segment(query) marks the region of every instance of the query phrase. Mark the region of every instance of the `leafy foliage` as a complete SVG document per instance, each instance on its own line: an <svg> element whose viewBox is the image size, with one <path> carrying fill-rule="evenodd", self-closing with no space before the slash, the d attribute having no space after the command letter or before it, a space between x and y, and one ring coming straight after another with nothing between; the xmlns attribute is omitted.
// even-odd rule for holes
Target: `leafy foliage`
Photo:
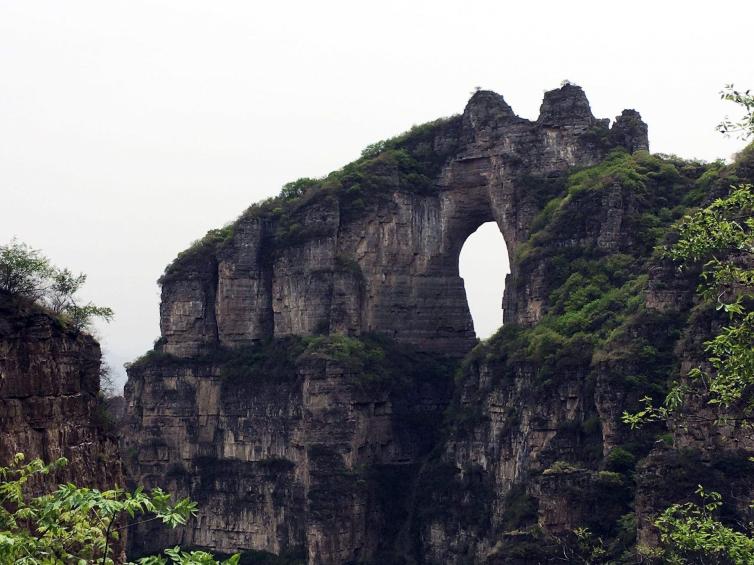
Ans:
<svg viewBox="0 0 754 565"><path fill-rule="evenodd" d="M236 554L227 559L220 562L211 554L207 552L199 550L189 551L184 551L179 547L169 548L164 550L164 555L152 556L142 558L137 561L138 565L217 565L220 563L223 565L236 565L240 564L240 555Z"/></svg>
<svg viewBox="0 0 754 565"><path fill-rule="evenodd" d="M160 489L154 489L148 493L138 487L133 493L117 488L103 491L69 484L61 485L51 492L36 496L28 494L40 485L40 478L51 474L68 463L64 458L47 465L37 458L26 464L23 454L17 454L9 467L0 467L0 562L22 565L51 565L59 563L89 563L114 564L114 546L120 538L122 530L127 527L124 520L151 515L147 520L159 520L172 529L184 523L196 513L196 504L187 498L171 503L171 496ZM144 565L165 565L169 563L184 565L217 565L217 561L205 552L184 552L176 548L166 550L165 555L140 559L138 563ZM230 565L238 564L238 555L222 563Z"/></svg>
<svg viewBox="0 0 754 565"><path fill-rule="evenodd" d="M82 273L76 275L66 268L62 269L56 267L40 252L14 239L9 243L0 247L0 290L12 295L26 298L43 306L78 330L87 328L96 317L110 322L114 314L111 308L96 305L92 303L80 304L76 295L86 281L86 275Z"/></svg>
<svg viewBox="0 0 754 565"><path fill-rule="evenodd" d="M733 121L726 117L724 121L718 125L718 131L728 135L736 132L742 139L746 139L754 135L754 95L752 95L750 90L742 91L736 90L732 84L728 84L720 94L722 99L734 102L741 106L744 111L744 115L737 121Z"/></svg>
<svg viewBox="0 0 754 565"><path fill-rule="evenodd" d="M44 297L51 285L51 279L55 274L55 270L48 259L38 250L34 250L25 244L14 239L8 244L0 247L0 289L10 294L23 296L33 300L38 300Z"/></svg>
<svg viewBox="0 0 754 565"><path fill-rule="evenodd" d="M709 291L722 284L729 284L739 279L735 278L720 278L723 274L728 275L731 266L723 262L720 258L734 252L754 253L754 237L752 233L754 206L754 189L750 184L734 187L729 197L717 199L708 206L691 216L686 217L680 227L680 238L669 250L668 255L675 261L690 263L709 261L706 266L705 285L704 290ZM737 278L743 275L742 271L734 271Z"/></svg>
<svg viewBox="0 0 754 565"><path fill-rule="evenodd" d="M695 492L701 501L670 505L654 522L660 533L660 540L662 547L659 551L649 552L652 557L660 558L664 564L695 564L718 563L742 564L754 562L754 537L733 529L721 523L716 515L722 504L721 494L707 491L700 485Z"/></svg>
<svg viewBox="0 0 754 565"><path fill-rule="evenodd" d="M684 218L680 226L678 241L667 250L666 255L679 264L679 269L684 270L704 262L698 294L705 300L716 302L716 308L728 314L730 323L705 344L710 371L701 366L691 369L687 377L704 388L710 403L728 408L742 398L750 385L754 384L754 313L750 306L754 297L754 190L750 184L734 187L729 197L717 199L704 209ZM663 406L655 409L649 397L642 399L644 407L636 413L625 413L623 420L633 427L652 421L662 421L682 405L689 388L687 382L680 382L670 389Z"/></svg>
<svg viewBox="0 0 754 565"><path fill-rule="evenodd" d="M286 201L302 197L309 189L316 188L319 182L315 179L309 178L301 178L285 184L281 190L279 197Z"/></svg>

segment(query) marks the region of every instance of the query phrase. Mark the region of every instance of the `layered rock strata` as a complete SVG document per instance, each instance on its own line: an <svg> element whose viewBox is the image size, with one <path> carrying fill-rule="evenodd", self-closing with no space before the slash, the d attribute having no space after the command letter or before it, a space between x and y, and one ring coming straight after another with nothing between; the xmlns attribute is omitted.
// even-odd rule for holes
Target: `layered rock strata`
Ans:
<svg viewBox="0 0 754 565"><path fill-rule="evenodd" d="M501 382L495 360L466 366L452 409L449 436L440 444L436 433L452 392L449 378L424 378L422 369L406 380L398 364L391 365L389 382L404 382L402 388L369 386L371 365L392 358L392 347L408 347L410 358L444 359L452 366L476 344L457 259L466 237L484 222L495 220L504 236L514 265L505 287L504 320L511 327L534 327L552 309L549 263L523 260L545 204L565 193L569 173L601 162L614 150L647 150L647 129L635 111L624 111L613 124L594 118L581 88L568 85L546 94L538 121L519 119L499 94L476 92L461 115L414 131L325 179L291 201L279 200L250 209L229 229L217 230L175 260L162 278L161 337L155 350L131 367L126 392L129 420L125 442L132 474L140 483L167 487L201 502L197 520L181 532L143 531L133 537L136 553L178 542L223 551L248 549L304 555L308 563L389 562L410 558L429 563L482 562L493 557L514 496L532 508L527 516L555 532L569 527L581 510L560 517L530 501L549 496L564 480L554 471L538 487L526 481L560 459L579 461L589 452L591 469L576 465L571 477L597 494L610 486L592 464L614 445L618 403L609 384L597 388L586 383L589 364L574 367L546 396L528 396L538 368L522 362L513 378ZM637 203L618 185L600 195L595 211L552 245L593 245L605 254L619 253L636 245L628 233ZM373 334L392 344L360 364L352 364ZM270 361L277 346L288 352L286 361ZM597 422L585 436L579 427L590 418Z"/></svg>
<svg viewBox="0 0 754 565"><path fill-rule="evenodd" d="M409 134L394 159L373 159L340 184L340 191L312 190L282 214L245 213L219 246L200 245L179 257L162 278L161 327L162 351L187 358L215 348L246 346L270 337L336 332L351 335L379 333L424 350L463 356L474 343L475 337L457 261L464 240L484 222L495 221L504 235L511 258L528 236L534 216L561 187L567 171L600 162L611 148L647 149L647 130L635 111L624 111L609 129L608 121L594 118L581 88L569 85L546 94L537 122L517 117L501 96L484 90L474 94L462 115L439 123L414 138ZM514 272L510 286L523 288L506 294L505 319L508 323L534 323L540 315L544 298L526 281L517 281ZM406 175L402 160L406 152L428 166ZM379 179L381 196L363 195L366 175ZM428 184L419 191L417 177Z"/></svg>
<svg viewBox="0 0 754 565"><path fill-rule="evenodd" d="M49 481L52 486L59 482L70 481L83 486L111 487L124 484L116 436L108 428L107 417L99 400L101 354L99 344L90 336L69 328L37 306L5 294L0 294L0 464L7 465L16 453L24 453L27 460L38 457L48 463L64 456L70 463Z"/></svg>

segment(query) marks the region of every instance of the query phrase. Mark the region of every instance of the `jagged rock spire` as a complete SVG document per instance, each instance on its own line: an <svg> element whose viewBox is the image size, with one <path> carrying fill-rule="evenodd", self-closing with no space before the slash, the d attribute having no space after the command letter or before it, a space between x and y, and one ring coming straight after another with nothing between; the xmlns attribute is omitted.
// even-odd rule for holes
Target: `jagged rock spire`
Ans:
<svg viewBox="0 0 754 565"><path fill-rule="evenodd" d="M540 109L540 113L537 123L546 126L588 125L593 124L596 120L592 113L588 100L582 88L576 85L568 83L560 88L546 92Z"/></svg>

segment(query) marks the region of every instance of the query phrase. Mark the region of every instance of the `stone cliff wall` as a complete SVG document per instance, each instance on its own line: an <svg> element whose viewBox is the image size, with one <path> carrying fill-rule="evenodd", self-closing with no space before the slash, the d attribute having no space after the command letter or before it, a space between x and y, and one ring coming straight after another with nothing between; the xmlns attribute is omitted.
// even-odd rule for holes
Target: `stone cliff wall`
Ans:
<svg viewBox="0 0 754 565"><path fill-rule="evenodd" d="M568 171L600 162L612 147L647 148L647 130L635 111L625 111L609 129L607 120L594 119L582 89L569 85L546 94L536 123L517 117L501 96L484 90L474 94L461 117L451 118L402 141L394 155L363 160L334 187L317 188L290 205L284 202L269 211L253 207L223 234L221 243L204 242L183 254L167 271L162 281L161 328L164 351L185 358L218 347L240 347L271 336L310 335L329 331L349 334L380 333L429 351L463 355L475 342L462 280L458 274L458 256L465 239L484 222L496 221L505 237L510 257L528 237L533 217L561 186ZM524 288L507 294L505 321L531 323L537 320L543 298L523 280ZM423 166L407 173L406 153ZM365 185L378 178L379 190L366 191ZM417 177L427 184L419 191ZM512 285L519 285L514 272Z"/></svg>
<svg viewBox="0 0 754 565"><path fill-rule="evenodd" d="M605 459L626 441L619 414L641 391L615 386L614 367L629 368L632 355L605 354L592 360L597 348L577 328L552 330L557 336L533 334L562 312L563 295L587 291L589 281L560 289L580 264L591 253L621 275L607 276L597 292L617 294L592 330L613 314L621 323L605 326L603 340L611 330L656 332L664 353L673 347L650 314L631 311L646 328L623 327L623 308L647 282L638 276L650 256L655 229L675 219L671 212L655 219L655 210L675 206L705 168L679 174L678 189L652 191L670 173L646 155L648 131L635 111L625 110L612 125L593 117L582 90L570 85L546 94L538 121L519 119L497 93L476 92L461 116L416 129L322 180L291 200L279 198L249 209L231 227L213 232L177 258L162 277L161 338L155 350L130 367L127 389L129 422L125 440L131 472L138 482L169 488L200 501L200 517L183 531L143 530L131 539L136 553L178 542L225 551L248 549L304 555L309 563L402 562L407 559L430 563L505 562L503 547L513 531L539 523L548 533L563 533L588 515L588 502L615 495L602 517L614 523L625 511L632 492ZM451 372L476 343L457 259L467 236L486 221L497 221L513 262L503 302L506 331L465 359L451 401ZM568 358L551 367L553 354L568 339ZM592 179L589 168L609 158L612 168ZM642 181L622 174L624 165L642 170ZM572 173L583 168L587 179L575 183ZM427 369L444 358L450 369ZM419 358L419 368L405 372Z"/></svg>
<svg viewBox="0 0 754 565"><path fill-rule="evenodd" d="M672 222L693 207L725 194L732 183L751 182L751 153L729 167L638 154L611 157L597 167L571 175L568 189L537 218L531 237L514 258L513 269L524 285L544 297L537 325L511 324L466 357L448 418L442 452L431 458L419 489L427 493L422 507L430 509L419 523L419 559L432 563L555 563L570 555L575 563L589 557L572 553L576 528L589 528L593 536L587 543L605 543L606 556L597 562L643 562L631 552L638 546L650 547L658 541L652 521L672 503L693 500L697 484L722 493L727 503L722 515L730 523L747 524L752 518L748 502L754 498L752 431L738 417L721 426L719 415L702 394L692 394L671 421L634 430L622 422L623 411L638 411L643 395L661 403L669 382L683 379L691 368L704 365L704 343L727 321L712 305L701 303L696 293L697 271L683 270L653 251L653 244L672 240Z"/></svg>
<svg viewBox="0 0 754 565"><path fill-rule="evenodd" d="M7 295L0 293L0 464L7 465L15 453L22 452L29 459L38 457L47 462L66 456L70 463L51 479L51 483L70 481L87 486L111 487L124 484L115 436L105 431L105 416L98 401L101 357L99 344L90 336L68 328L38 307Z"/></svg>
<svg viewBox="0 0 754 565"><path fill-rule="evenodd" d="M405 499L392 497L408 490L421 460L437 442L443 412L452 391L450 367L382 341L363 342L339 336L308 339L289 338L240 353L230 353L221 358L188 361L162 357L132 365L126 391L132 428L126 431L125 451L135 458L130 462L140 482L148 486L160 485L199 501L200 515L184 530L145 529L133 536L132 550L139 555L174 543L203 546L226 552L251 549L308 556L311 563L341 563L356 559L366 561L383 552L393 551L399 532L394 530L406 517Z"/></svg>

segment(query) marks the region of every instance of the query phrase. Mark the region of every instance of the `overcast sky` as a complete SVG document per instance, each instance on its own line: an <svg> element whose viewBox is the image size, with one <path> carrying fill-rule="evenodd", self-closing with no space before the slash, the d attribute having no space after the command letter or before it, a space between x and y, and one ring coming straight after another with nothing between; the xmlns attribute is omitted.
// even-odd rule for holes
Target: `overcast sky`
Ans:
<svg viewBox="0 0 754 565"><path fill-rule="evenodd" d="M754 18L754 1L578 2L496 1L218 1L0 0L0 244L14 236L43 251L58 264L89 274L85 296L116 310L116 321L98 329L108 360L116 368L147 350L158 335L158 276L176 253L209 230L233 219L252 202L276 194L283 183L302 176L320 176L354 159L368 143L400 133L412 125L461 112L475 86L500 92L520 116L536 118L543 93L567 79L584 87L596 116L613 118L624 108L637 108L649 125L651 150L710 160L728 157L743 144L715 133L714 126L735 107L719 100L718 92L727 82L754 89L750 26ZM507 268L500 235L488 229L476 236L473 254L465 250L462 263L479 334L486 337L499 325L503 274Z"/></svg>

